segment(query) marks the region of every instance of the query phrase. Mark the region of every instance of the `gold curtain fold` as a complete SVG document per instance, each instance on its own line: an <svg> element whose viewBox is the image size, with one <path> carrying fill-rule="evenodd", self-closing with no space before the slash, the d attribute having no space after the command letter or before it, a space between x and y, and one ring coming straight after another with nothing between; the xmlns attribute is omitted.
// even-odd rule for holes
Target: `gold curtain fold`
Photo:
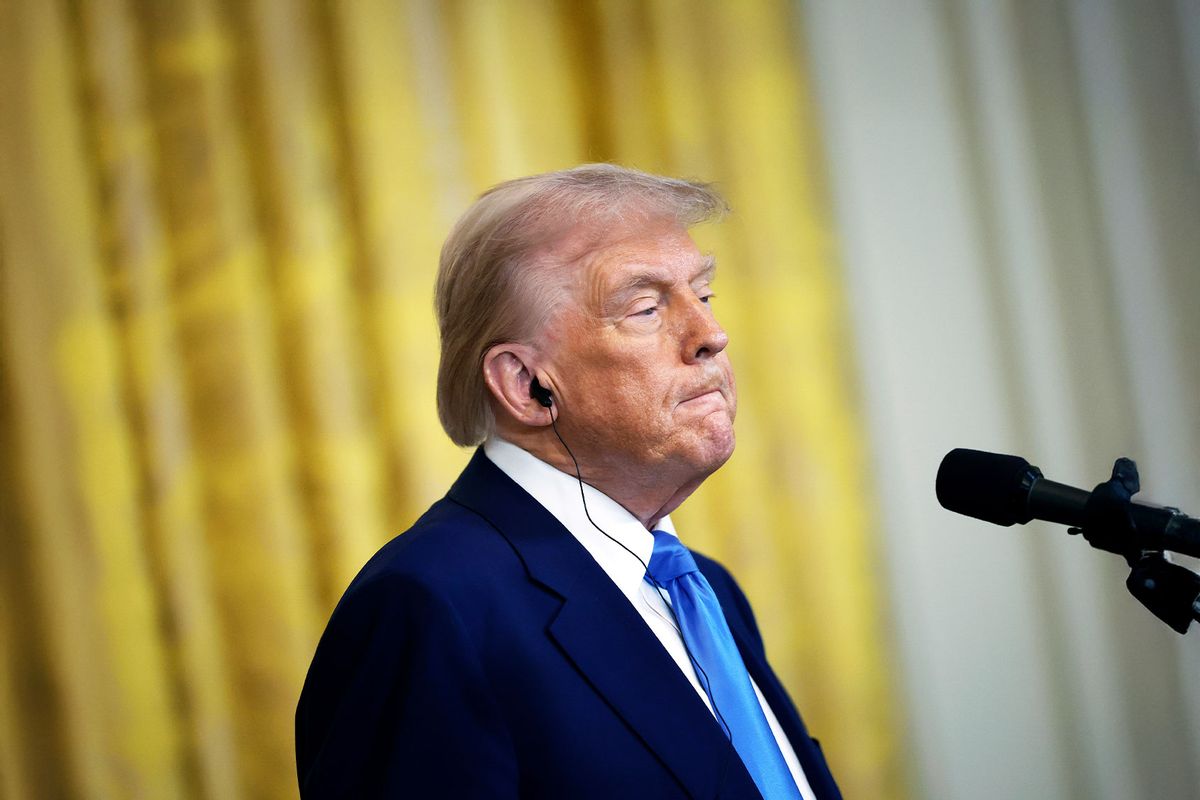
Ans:
<svg viewBox="0 0 1200 800"><path fill-rule="evenodd" d="M93 180L101 200L101 252L106 254L105 276L110 283L110 300L124 353L122 372L129 418L135 433L144 484L142 506L147 548L159 603L178 718L186 742L180 765L191 792L212 796L237 792L229 685L203 521L202 485L189 424L185 372L171 311L171 256L168 233L159 204L157 184L161 178L144 85L144 66L130 9L121 1L90 2L74 7L82 75L90 112L85 118L95 173Z"/></svg>
<svg viewBox="0 0 1200 800"><path fill-rule="evenodd" d="M5 654L19 680L13 747L26 770L22 794L173 797L182 795L179 730L171 703L168 664L149 567L134 437L125 405L118 323L112 316L102 255L100 215L78 94L79 65L63 9L50 3L5 4L0 29L4 44L0 219L3 231L4 365L10 445L5 473L13 478L16 508L4 536L5 604L17 620L21 650ZM27 741L21 734L26 722L41 735ZM49 752L30 749L33 744L49 746Z"/></svg>
<svg viewBox="0 0 1200 800"><path fill-rule="evenodd" d="M433 405L438 345L430 295L439 247L451 223L481 189L502 179L596 159L717 181L736 211L726 223L696 231L702 246L718 255L717 311L730 333L741 398L738 452L677 514L685 538L729 564L752 596L773 662L822 742L847 797L904 797L896 744L899 724L877 594L864 439L856 407L835 240L822 175L822 156L794 8L781 1L496 0L0 0L0 787L0 797L294 797L291 716L317 635L344 585L369 555L443 493L468 456L444 439Z"/></svg>
<svg viewBox="0 0 1200 800"><path fill-rule="evenodd" d="M360 313L360 344L378 432L376 446L385 465L383 495L387 532L399 532L448 488L446 483L466 462L466 455L446 446L431 399L436 387L437 337L430 283L449 214L444 197L457 191L459 208L469 193L448 163L446 121L424 98L446 93L439 50L445 47L444 36L431 27L437 4L398 3L387 0L354 0L327 5L320 25L333 68L329 78L335 133L341 154L340 173L347 192L347 219L352 257L349 268ZM340 575L341 587L352 577L352 572Z"/></svg>

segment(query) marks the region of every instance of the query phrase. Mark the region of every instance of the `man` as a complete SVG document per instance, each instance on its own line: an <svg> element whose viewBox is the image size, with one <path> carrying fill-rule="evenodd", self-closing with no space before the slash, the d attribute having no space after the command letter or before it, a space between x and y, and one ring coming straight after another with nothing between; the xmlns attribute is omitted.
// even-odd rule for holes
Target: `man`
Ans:
<svg viewBox="0 0 1200 800"><path fill-rule="evenodd" d="M572 798L839 798L824 759L770 668L747 600L723 567L682 547L668 515L733 453L736 391L724 333L710 308L715 261L698 251L687 230L724 212L724 203L709 187L603 164L502 183L483 195L455 226L443 249L436 290L442 353L438 385L439 416L448 434L460 446L483 444L445 498L375 556L352 582L331 618L310 669L297 713L297 755L304 797Z"/></svg>

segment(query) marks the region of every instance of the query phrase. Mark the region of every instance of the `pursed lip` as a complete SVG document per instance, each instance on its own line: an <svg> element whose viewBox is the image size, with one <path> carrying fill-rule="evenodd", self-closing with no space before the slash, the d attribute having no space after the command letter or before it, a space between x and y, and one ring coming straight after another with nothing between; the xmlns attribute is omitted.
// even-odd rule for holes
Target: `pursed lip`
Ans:
<svg viewBox="0 0 1200 800"><path fill-rule="evenodd" d="M716 395L724 399L724 394L720 387L706 387L680 401L677 405L683 405L695 401L707 398L711 395Z"/></svg>

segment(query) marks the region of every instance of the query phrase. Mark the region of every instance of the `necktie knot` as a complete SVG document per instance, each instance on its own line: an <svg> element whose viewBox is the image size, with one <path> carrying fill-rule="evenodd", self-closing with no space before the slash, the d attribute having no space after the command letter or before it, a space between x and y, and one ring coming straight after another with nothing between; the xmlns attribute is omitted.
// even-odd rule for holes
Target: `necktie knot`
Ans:
<svg viewBox="0 0 1200 800"><path fill-rule="evenodd" d="M676 536L661 530L653 531L654 543L653 550L648 566L648 574L654 582L664 587L682 575L699 571L692 555Z"/></svg>

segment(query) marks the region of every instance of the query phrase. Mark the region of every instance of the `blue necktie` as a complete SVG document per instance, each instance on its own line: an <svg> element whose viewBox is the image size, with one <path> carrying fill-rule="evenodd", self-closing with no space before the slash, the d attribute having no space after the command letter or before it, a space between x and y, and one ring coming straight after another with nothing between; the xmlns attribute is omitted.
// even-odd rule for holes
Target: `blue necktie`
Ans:
<svg viewBox="0 0 1200 800"><path fill-rule="evenodd" d="M655 529L653 550L646 579L668 590L683 639L698 669L698 676L719 716L726 726L734 747L764 798L768 800L799 800L801 795L791 775L752 686L751 681L714 592L705 577L699 572L691 553L673 534Z"/></svg>

